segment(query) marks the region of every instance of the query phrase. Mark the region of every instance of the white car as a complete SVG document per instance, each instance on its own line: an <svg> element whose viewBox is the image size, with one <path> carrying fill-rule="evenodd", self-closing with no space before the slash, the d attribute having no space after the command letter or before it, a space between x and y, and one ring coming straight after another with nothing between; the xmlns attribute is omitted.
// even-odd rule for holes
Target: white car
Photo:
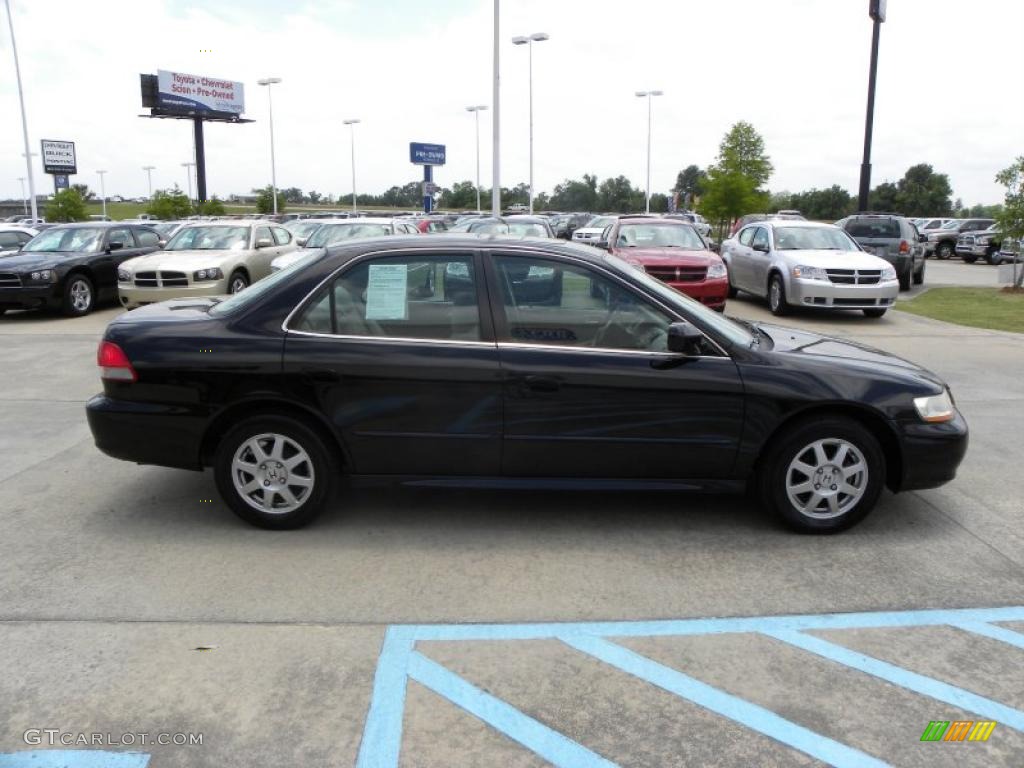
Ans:
<svg viewBox="0 0 1024 768"><path fill-rule="evenodd" d="M38 234L38 230L25 225L15 224L0 224L0 253L7 253L20 250L28 241Z"/></svg>
<svg viewBox="0 0 1024 768"><path fill-rule="evenodd" d="M727 265L730 298L740 291L767 298L771 312L777 316L786 315L793 305L810 308L856 309L873 318L881 317L895 304L900 288L895 270L889 262L866 252L840 227L804 221L767 220L750 223L722 243L720 255Z"/></svg>
<svg viewBox="0 0 1024 768"><path fill-rule="evenodd" d="M320 224L305 241L300 243L301 249L277 258L271 264L271 271L277 271L288 266L314 250L328 246L349 239L409 234L421 234L414 223L395 219L379 217L360 218L333 220L320 220Z"/></svg>
<svg viewBox="0 0 1024 768"><path fill-rule="evenodd" d="M583 227L576 229L573 233L572 238L573 242L579 242L594 245L600 241L602 233L612 224L617 220L617 216L603 215L594 217Z"/></svg>
<svg viewBox="0 0 1024 768"><path fill-rule="evenodd" d="M237 293L270 273L272 260L297 249L292 234L277 223L249 220L189 223L181 227L161 250L123 262L118 269L118 291L121 304L128 309L173 298L183 298Z"/></svg>

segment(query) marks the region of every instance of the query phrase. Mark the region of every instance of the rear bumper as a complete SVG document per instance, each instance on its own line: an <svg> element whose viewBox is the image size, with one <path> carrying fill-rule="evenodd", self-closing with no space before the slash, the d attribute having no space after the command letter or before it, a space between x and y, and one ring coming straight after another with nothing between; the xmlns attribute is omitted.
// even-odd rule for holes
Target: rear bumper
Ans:
<svg viewBox="0 0 1024 768"><path fill-rule="evenodd" d="M899 283L895 280L869 285L847 285L835 284L821 280L809 280L793 278L791 284L788 299L790 303L796 305L840 309L865 309L890 307L894 305L899 293Z"/></svg>
<svg viewBox="0 0 1024 768"><path fill-rule="evenodd" d="M86 405L87 418L97 449L111 457L132 462L195 470L202 469L199 450L207 419L196 416L190 418L186 410L177 406L118 400L99 394L90 399Z"/></svg>
<svg viewBox="0 0 1024 768"><path fill-rule="evenodd" d="M953 421L941 424L929 424L922 422L909 423L901 425L900 441L902 446L903 470L897 491L917 490L938 487L954 479L958 468L967 451L969 439L968 426L958 410Z"/></svg>

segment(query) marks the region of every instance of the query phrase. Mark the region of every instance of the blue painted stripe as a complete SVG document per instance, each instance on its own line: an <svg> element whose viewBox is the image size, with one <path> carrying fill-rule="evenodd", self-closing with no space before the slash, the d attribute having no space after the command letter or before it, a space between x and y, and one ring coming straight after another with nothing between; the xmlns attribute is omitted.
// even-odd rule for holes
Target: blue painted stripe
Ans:
<svg viewBox="0 0 1024 768"><path fill-rule="evenodd" d="M357 768L397 768L402 737L402 724L405 699L408 661L413 645L412 632L406 627L393 627L386 631L377 665L371 702L365 725L357 761Z"/></svg>
<svg viewBox="0 0 1024 768"><path fill-rule="evenodd" d="M1024 606L999 608L882 612L677 620L598 622L511 624L409 625L418 640L517 640L554 638L569 634L628 637L781 631L904 627L946 625L964 622L991 622L1024 621Z"/></svg>
<svg viewBox="0 0 1024 768"><path fill-rule="evenodd" d="M960 622L953 625L955 627L962 630L994 639L1024 649L1024 634L1010 629L979 622Z"/></svg>
<svg viewBox="0 0 1024 768"><path fill-rule="evenodd" d="M587 768L614 768L615 764L605 759L574 741L485 692L433 661L414 651L409 658L409 676L556 766Z"/></svg>
<svg viewBox="0 0 1024 768"><path fill-rule="evenodd" d="M0 754L0 768L146 768L151 756L143 753L90 750L29 750L20 752Z"/></svg>
<svg viewBox="0 0 1024 768"><path fill-rule="evenodd" d="M558 638L575 649L729 719L833 766L856 768L872 766L884 766L888 764L852 747L845 745L790 721L764 708L718 689L621 646L600 638L576 635Z"/></svg>
<svg viewBox="0 0 1024 768"><path fill-rule="evenodd" d="M765 631L763 634L836 662L882 679L892 684L978 714L1024 732L1024 712L960 688L877 659L814 636L792 631Z"/></svg>

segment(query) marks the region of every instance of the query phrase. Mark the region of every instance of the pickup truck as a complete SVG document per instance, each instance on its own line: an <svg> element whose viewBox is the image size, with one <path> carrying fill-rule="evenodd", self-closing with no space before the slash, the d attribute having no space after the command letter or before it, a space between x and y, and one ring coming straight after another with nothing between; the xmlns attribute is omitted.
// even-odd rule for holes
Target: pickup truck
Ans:
<svg viewBox="0 0 1024 768"><path fill-rule="evenodd" d="M965 263L973 263L980 258L986 260L989 264L997 265L1003 262L1004 258L1001 254L1003 237L994 226L984 230L964 233L957 238L956 253Z"/></svg>
<svg viewBox="0 0 1024 768"><path fill-rule="evenodd" d="M994 219L961 219L951 221L940 228L927 233L927 241L925 245L925 257L933 255L940 259L948 259L956 254L957 240L961 234L985 230L994 224Z"/></svg>

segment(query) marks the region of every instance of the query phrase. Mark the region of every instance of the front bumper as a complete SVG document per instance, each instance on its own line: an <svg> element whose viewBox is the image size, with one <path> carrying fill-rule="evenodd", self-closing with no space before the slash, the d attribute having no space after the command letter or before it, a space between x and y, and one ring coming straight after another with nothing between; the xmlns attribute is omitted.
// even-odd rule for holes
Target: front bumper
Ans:
<svg viewBox="0 0 1024 768"><path fill-rule="evenodd" d="M61 291L54 285L45 285L41 286L27 286L0 289L0 309L32 309L59 306L62 296Z"/></svg>
<svg viewBox="0 0 1024 768"><path fill-rule="evenodd" d="M902 451L902 476L896 489L900 491L918 490L937 487L954 479L958 468L967 451L969 439L968 425L957 409L954 420L945 423L933 424L917 421L900 424L900 440Z"/></svg>
<svg viewBox="0 0 1024 768"><path fill-rule="evenodd" d="M956 254L960 256L968 255L966 256L985 257L988 253L989 245L962 245L958 244L955 249Z"/></svg>
<svg viewBox="0 0 1024 768"><path fill-rule="evenodd" d="M201 469L200 448L206 420L197 414L190 417L178 406L114 399L99 393L86 403L87 419L97 448L110 457L132 462L195 470Z"/></svg>
<svg viewBox="0 0 1024 768"><path fill-rule="evenodd" d="M840 309L874 309L894 306L899 293L898 279L871 285L842 285L820 280L812 280L791 278L788 299L791 304L816 307Z"/></svg>
<svg viewBox="0 0 1024 768"><path fill-rule="evenodd" d="M728 278L716 278L699 282L681 282L665 281L666 285L712 308L724 308L728 292Z"/></svg>
<svg viewBox="0 0 1024 768"><path fill-rule="evenodd" d="M130 309L147 304L158 303L169 299L206 297L223 295L228 292L228 279L217 280L175 287L138 287L125 283L118 283L119 302L125 307Z"/></svg>

